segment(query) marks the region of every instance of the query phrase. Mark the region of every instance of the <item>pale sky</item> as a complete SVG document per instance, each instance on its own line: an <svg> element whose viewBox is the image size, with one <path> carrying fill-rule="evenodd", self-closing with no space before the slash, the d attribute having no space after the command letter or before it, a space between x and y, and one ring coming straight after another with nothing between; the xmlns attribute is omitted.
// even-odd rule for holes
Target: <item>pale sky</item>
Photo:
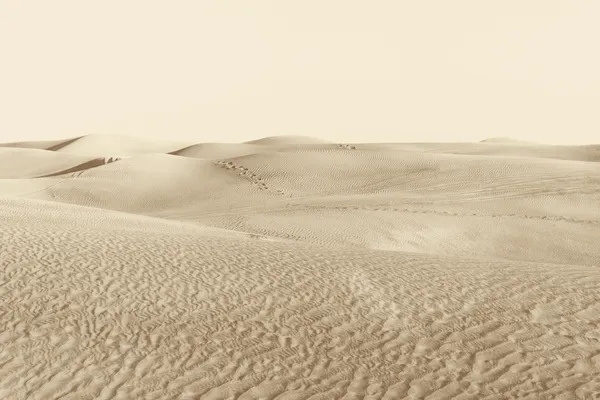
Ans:
<svg viewBox="0 0 600 400"><path fill-rule="evenodd" d="M497 135L547 143L600 143L600 0L440 0L436 1L380 0L262 0L216 1L88 0L0 0L0 142L40 139L57 139L95 133L120 134L201 142L236 142L280 134L306 135L341 142L479 141Z"/></svg>

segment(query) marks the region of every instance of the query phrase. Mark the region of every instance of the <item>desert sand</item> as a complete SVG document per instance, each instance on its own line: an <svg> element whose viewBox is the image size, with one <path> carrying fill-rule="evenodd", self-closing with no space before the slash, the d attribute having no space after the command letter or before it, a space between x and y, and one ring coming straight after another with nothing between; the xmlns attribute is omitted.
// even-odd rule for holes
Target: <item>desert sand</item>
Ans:
<svg viewBox="0 0 600 400"><path fill-rule="evenodd" d="M474 143L332 143L316 138L291 136L271 137L244 143L183 143L110 135L92 135L64 140L2 144L0 153L0 399L267 399L271 400L384 399L600 399L600 146L550 146L503 138Z"/></svg>

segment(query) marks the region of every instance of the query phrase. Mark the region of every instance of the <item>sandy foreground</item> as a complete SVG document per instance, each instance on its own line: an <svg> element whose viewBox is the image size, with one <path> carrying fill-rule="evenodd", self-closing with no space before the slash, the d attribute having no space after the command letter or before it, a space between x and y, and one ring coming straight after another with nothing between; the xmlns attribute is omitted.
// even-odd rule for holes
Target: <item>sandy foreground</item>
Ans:
<svg viewBox="0 0 600 400"><path fill-rule="evenodd" d="M306 137L275 137L239 144L165 142L127 137L94 135L62 141L0 144L0 399L268 399L272 400L329 399L600 399L600 146L549 146L499 139L475 143L339 144Z"/></svg>

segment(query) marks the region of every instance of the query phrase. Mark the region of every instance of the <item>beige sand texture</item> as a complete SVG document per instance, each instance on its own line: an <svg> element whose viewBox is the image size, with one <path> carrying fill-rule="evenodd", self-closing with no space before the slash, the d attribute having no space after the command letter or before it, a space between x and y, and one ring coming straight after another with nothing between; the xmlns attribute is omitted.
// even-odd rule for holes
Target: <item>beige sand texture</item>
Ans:
<svg viewBox="0 0 600 400"><path fill-rule="evenodd" d="M316 138L296 136L269 137L244 143L179 143L112 135L93 135L55 141L0 144L0 399L240 399L298 400L359 399L600 399L600 146L550 146L502 138L476 143L332 143Z"/></svg>

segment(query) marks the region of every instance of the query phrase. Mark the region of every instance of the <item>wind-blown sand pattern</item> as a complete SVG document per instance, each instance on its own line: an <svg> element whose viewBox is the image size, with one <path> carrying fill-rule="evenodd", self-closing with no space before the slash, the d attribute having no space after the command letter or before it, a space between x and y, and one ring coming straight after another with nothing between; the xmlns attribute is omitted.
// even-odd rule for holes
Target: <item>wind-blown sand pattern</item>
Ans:
<svg viewBox="0 0 600 400"><path fill-rule="evenodd" d="M268 399L272 400L363 399L600 399L600 146L547 146L498 138L480 143L428 143L386 144L332 143L308 137L276 137L238 144L162 142L124 137L91 135L62 141L0 144L0 399Z"/></svg>

